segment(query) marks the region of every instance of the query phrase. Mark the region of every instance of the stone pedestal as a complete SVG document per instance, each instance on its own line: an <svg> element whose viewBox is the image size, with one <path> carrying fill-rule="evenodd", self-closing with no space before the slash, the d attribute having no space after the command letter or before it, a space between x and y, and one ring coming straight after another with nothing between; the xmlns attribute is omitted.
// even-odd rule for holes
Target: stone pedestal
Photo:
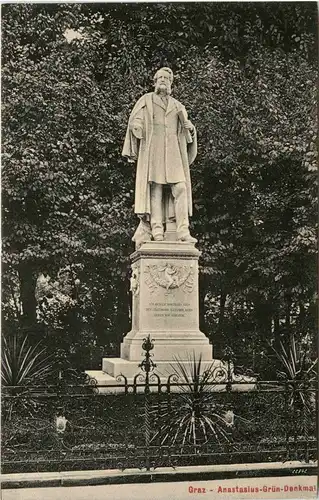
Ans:
<svg viewBox="0 0 319 500"><path fill-rule="evenodd" d="M173 372L177 361L190 367L194 359L201 359L203 370L212 364L213 360L212 348L207 337L199 329L198 261L200 253L192 243L165 240L157 242L153 241L145 243L131 255L132 269L131 287L132 295L132 329L125 337L121 345L120 358L104 358L102 362L102 372L90 371L86 373L108 384L120 375L124 375L129 380L139 373L138 365L142 360L145 354L142 350L143 339L149 335L154 343L153 358L157 366L156 373L165 379ZM215 359L214 364L222 364Z"/></svg>
<svg viewBox="0 0 319 500"><path fill-rule="evenodd" d="M192 244L178 242L162 241L160 242L150 242L145 244L131 256L133 278L132 284L133 302L132 329L126 336L121 346L121 358L132 361L139 361L141 357L141 345L143 340L149 333L154 343L154 358L156 362L163 361L172 361L175 356L187 361L189 354L195 353L197 358L201 356L203 360L212 360L212 349L207 338L199 329L198 271L198 260L200 253Z"/></svg>

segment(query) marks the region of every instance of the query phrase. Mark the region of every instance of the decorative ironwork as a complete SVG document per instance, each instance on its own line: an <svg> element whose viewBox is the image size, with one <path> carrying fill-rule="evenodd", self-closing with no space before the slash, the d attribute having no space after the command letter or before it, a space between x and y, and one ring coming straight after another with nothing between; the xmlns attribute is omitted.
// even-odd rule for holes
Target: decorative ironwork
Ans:
<svg viewBox="0 0 319 500"><path fill-rule="evenodd" d="M149 336L143 340L142 348L145 352L145 358L138 366L145 372L144 405L144 418L145 440L145 464L146 470L150 470L150 444L151 436L150 411L149 392L150 394L150 373L156 368L156 364L152 361L151 357L154 355L150 351L154 349L154 343Z"/></svg>
<svg viewBox="0 0 319 500"><path fill-rule="evenodd" d="M146 373L146 377L148 381L148 374L152 371L153 371L156 366L156 365L152 360L151 358L153 355L150 351L154 349L154 342L150 339L150 335L148 337L143 339L142 349L145 351L145 358L138 366Z"/></svg>
<svg viewBox="0 0 319 500"><path fill-rule="evenodd" d="M31 391L22 391L17 388L3 388L2 403L2 455L4 472L62 471L75 469L138 468L150 469L162 466L172 467L189 465L298 460L308 463L316 458L316 412L317 388L314 382L309 380L295 381L284 380L247 382L233 379L235 368L230 351L226 352L222 365L212 370L203 390L194 390L193 384L185 381L175 373L166 378L161 378L155 371L156 366L153 360L154 343L149 336L143 342L144 357L140 364L141 372L131 383L122 375L117 376L117 385L105 385L105 389L112 388L113 393L105 392L83 376L78 378L82 383L70 384L70 379L61 375L55 384L44 387L33 387ZM196 422L200 422L201 417L210 419L211 427L196 426ZM194 427L188 433L187 422Z"/></svg>

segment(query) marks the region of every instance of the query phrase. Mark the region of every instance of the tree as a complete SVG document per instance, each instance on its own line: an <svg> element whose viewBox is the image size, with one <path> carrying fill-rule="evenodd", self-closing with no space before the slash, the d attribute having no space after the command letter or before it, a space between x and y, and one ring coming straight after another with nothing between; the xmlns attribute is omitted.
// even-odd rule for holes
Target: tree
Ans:
<svg viewBox="0 0 319 500"><path fill-rule="evenodd" d="M130 242L136 223L133 214L134 173L120 156L128 115L136 99L152 88L151 76L160 65L170 65L175 73L174 94L186 105L199 132L199 154L192 172L195 204L193 226L202 251L201 272L201 327L208 332L219 350L226 342L245 355L262 351L264 340L298 330L300 334L314 333L314 219L315 199L313 173L315 162L315 5L295 3L143 4L12 4L3 7L3 223L4 298L6 317L39 336L57 330L68 333L69 343L84 351L88 344L108 345L108 352L116 352L122 335L129 329L128 285ZM73 282L80 280L80 289L71 288L70 296L77 294L75 301L58 311L59 325L39 320L35 295L37 278L45 268L53 281L68 265Z"/></svg>

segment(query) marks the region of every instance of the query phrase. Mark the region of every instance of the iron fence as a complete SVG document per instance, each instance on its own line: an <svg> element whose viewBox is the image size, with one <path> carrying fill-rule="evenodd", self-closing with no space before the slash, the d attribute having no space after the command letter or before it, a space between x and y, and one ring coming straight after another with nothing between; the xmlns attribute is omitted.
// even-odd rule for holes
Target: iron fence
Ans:
<svg viewBox="0 0 319 500"><path fill-rule="evenodd" d="M63 471L75 469L119 469L136 468L149 470L156 467L281 461L296 460L308 462L315 459L317 450L316 431L317 388L313 382L306 379L299 380L263 381L253 377L247 385L247 377L238 375L234 378L234 369L230 358L226 359L223 380L217 372L194 373L188 379L175 373L166 379L162 379L152 371L155 366L151 358L152 345L150 339L144 341L145 358L140 366L142 372L130 382L124 377L120 377L116 386L97 386L92 378L81 384L71 384L60 375L58 383L44 387L5 387L3 391L2 432L2 467L4 473L46 471Z"/></svg>

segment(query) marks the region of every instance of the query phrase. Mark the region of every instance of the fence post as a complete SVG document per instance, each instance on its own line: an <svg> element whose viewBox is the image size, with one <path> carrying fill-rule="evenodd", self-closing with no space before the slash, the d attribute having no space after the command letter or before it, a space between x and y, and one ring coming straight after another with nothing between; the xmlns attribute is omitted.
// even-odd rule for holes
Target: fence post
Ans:
<svg viewBox="0 0 319 500"><path fill-rule="evenodd" d="M309 390L310 386L309 381L307 375L306 375L304 380L303 381L303 387L299 390L302 390L303 394L303 416L304 424L305 446L305 459L306 463L309 463L309 423L310 407L310 403Z"/></svg>
<svg viewBox="0 0 319 500"><path fill-rule="evenodd" d="M150 440L151 430L150 426L149 403L149 392L150 394L149 375L152 370L153 371L156 365L151 358L153 355L150 351L154 348L154 344L149 335L143 341L142 348L145 352L145 359L138 366L145 372L144 405L144 418L145 440L145 450L146 454L145 459L146 470L149 471L150 469Z"/></svg>
<svg viewBox="0 0 319 500"><path fill-rule="evenodd" d="M286 455L285 461L286 460L287 462L290 458L290 447L291 425L291 417L289 409L289 402L290 392L289 385L287 381L285 381L284 384L284 413L285 427L284 425L285 433Z"/></svg>
<svg viewBox="0 0 319 500"><path fill-rule="evenodd" d="M224 350L222 359L227 365L227 371L226 392L228 393L232 391L233 372L232 374L232 361L234 357L234 354L232 350L229 346L226 346Z"/></svg>
<svg viewBox="0 0 319 500"><path fill-rule="evenodd" d="M298 395L296 384L297 384L296 380L292 380L292 393L293 415L293 432L294 454L294 459L297 460L299 459L298 452L299 452L298 439L298 427L297 420L298 422L297 415L298 417L297 406L297 393Z"/></svg>
<svg viewBox="0 0 319 500"><path fill-rule="evenodd" d="M62 350L58 350L57 355L57 369L56 392L55 419L56 435L60 460L58 464L58 469L61 473L61 464L63 461L64 432L66 428L67 421L65 417L65 407L64 398L66 385L65 380L63 366L63 360L64 354Z"/></svg>

